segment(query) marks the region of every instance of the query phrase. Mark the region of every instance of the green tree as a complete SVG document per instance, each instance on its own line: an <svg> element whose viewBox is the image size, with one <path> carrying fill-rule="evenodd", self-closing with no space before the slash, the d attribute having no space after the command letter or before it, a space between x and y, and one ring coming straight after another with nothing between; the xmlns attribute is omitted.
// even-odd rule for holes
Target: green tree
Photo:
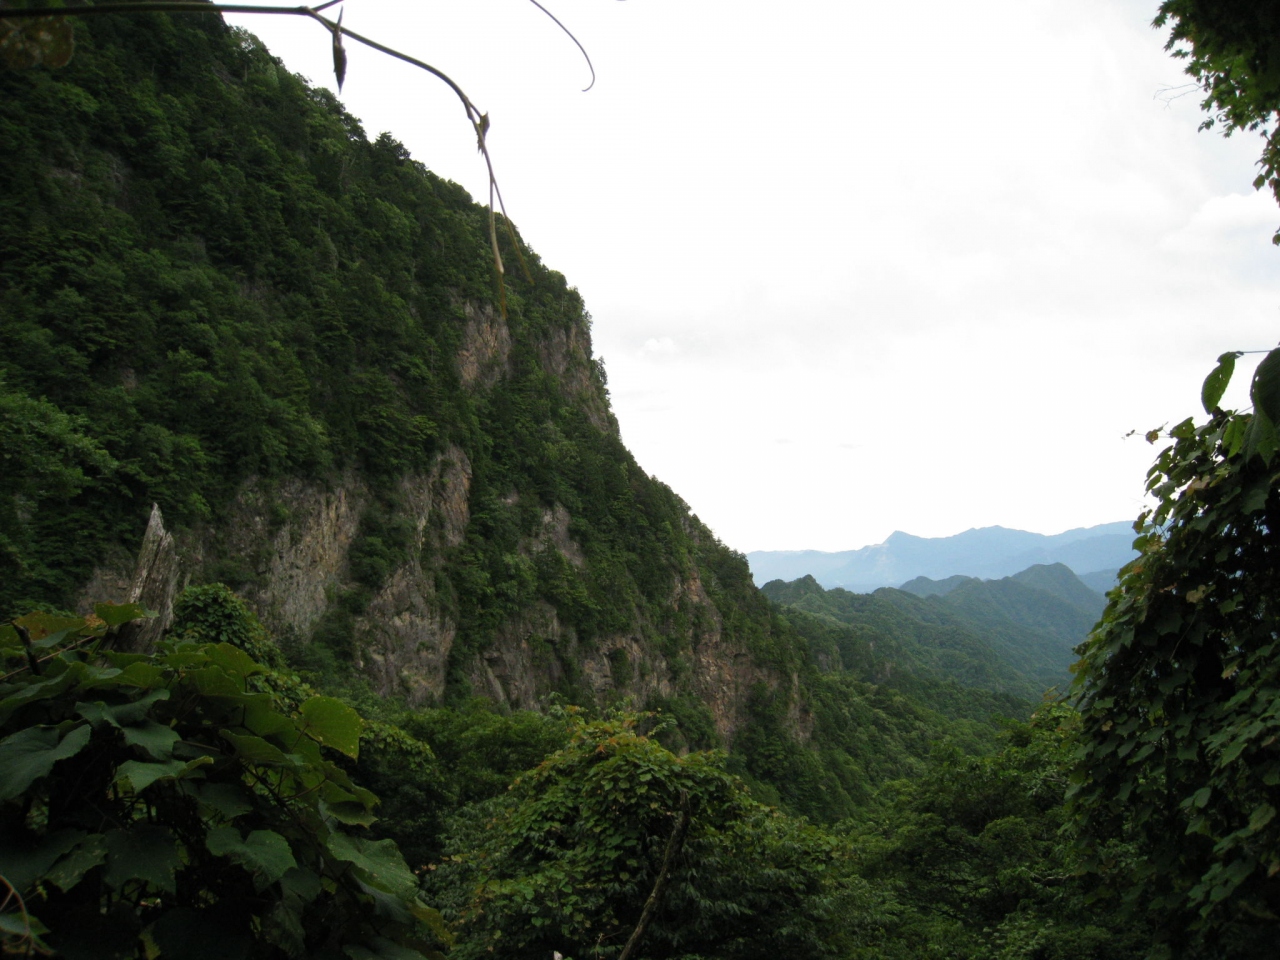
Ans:
<svg viewBox="0 0 1280 960"><path fill-rule="evenodd" d="M1120 912L1105 901L1090 902L1094 881L1078 876L1078 855L1069 840L1072 827L1064 803L1078 717L1066 704L1051 702L1043 705L1028 723L1008 724L1000 751L985 757L964 756L954 750L940 750L924 776L887 785L861 821L845 826L856 852L859 870L884 900L880 912L888 918L881 935L853 955L860 957L965 957L1010 960L1131 960L1141 955L1146 924L1126 924Z"/></svg>
<svg viewBox="0 0 1280 960"><path fill-rule="evenodd" d="M1225 411L1218 407L1238 354L1224 355L1205 383L1203 402L1210 419L1197 427L1190 418L1168 431L1174 442L1161 452L1148 475L1147 490L1158 501L1135 525L1140 556L1126 567L1097 631L1082 646L1076 692L1083 721L1073 797L1090 866L1127 893L1132 905L1158 919L1162 955L1221 957L1273 956L1280 915L1280 632L1276 601L1280 594L1280 476L1276 469L1276 421L1280 416L1280 351L1273 351L1260 363L1252 384L1253 412ZM1117 839L1136 844L1136 857L1111 858L1106 844Z"/></svg>
<svg viewBox="0 0 1280 960"><path fill-rule="evenodd" d="M467 958L493 955L544 960L554 951L577 957L618 957L639 926L638 957L800 958L827 956L833 948L830 875L837 860L836 844L811 827L751 801L740 783L724 772L720 755L703 753L679 757L638 732L634 715L587 723L570 712L571 743L516 780L506 796L471 808L456 824L448 857L432 875L431 885L458 930L457 956Z"/></svg>
<svg viewBox="0 0 1280 960"><path fill-rule="evenodd" d="M1280 203L1280 129L1276 128L1280 111L1280 8L1271 0L1163 0L1153 24L1158 27L1173 25L1166 48L1187 61L1186 71L1206 94L1201 106L1212 114L1201 128L1221 127L1226 135L1238 130L1261 131L1266 139L1254 188L1269 185ZM1280 245L1280 230L1272 240Z"/></svg>
<svg viewBox="0 0 1280 960"><path fill-rule="evenodd" d="M48 561L69 538L69 532L41 522L43 505L74 500L85 487L112 476L118 464L89 433L85 419L65 413L52 403L12 389L0 372L0 613L22 606L29 609L38 595L48 596L57 578ZM42 554L34 548L38 541L53 541L53 548Z"/></svg>
<svg viewBox="0 0 1280 960"><path fill-rule="evenodd" d="M433 954L445 931L437 914L418 898L418 883L391 840L367 836L377 797L352 781L342 766L358 757L365 725L353 709L332 697L309 695L298 701L290 677L274 675L233 643L201 640L210 627L259 641L253 630L236 630L233 608L215 593L187 604L185 633L162 642L155 654L123 654L109 649L113 629L142 614L137 607L100 604L89 619L32 614L0 627L0 837L0 872L15 894L0 917L0 928L14 949L53 949L66 958L181 957L185 960L292 957L410 958Z"/></svg>

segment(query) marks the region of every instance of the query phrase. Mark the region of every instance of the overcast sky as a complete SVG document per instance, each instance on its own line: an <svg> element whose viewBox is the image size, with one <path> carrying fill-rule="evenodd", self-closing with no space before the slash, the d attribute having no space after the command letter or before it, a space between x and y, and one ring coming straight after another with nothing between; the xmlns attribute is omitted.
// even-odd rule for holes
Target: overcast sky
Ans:
<svg viewBox="0 0 1280 960"><path fill-rule="evenodd" d="M624 439L644 468L673 487L725 542L737 549L849 549L883 540L893 529L937 537L992 523L1047 533L1135 516L1141 507L1144 476L1155 449L1126 435L1197 413L1200 383L1221 351L1272 347L1280 336L1280 252L1268 242L1280 219L1275 200L1252 189L1259 138L1199 132L1198 95L1174 96L1184 77L1151 24L1157 0L919 0L911 4L818 0L789 5L744 0L545 0L589 50L599 75L595 88L573 43L525 0L349 0L343 24L447 71L492 118L490 142L509 212L527 241L585 297ZM421 72L352 45L343 100L371 137L388 129L426 166L487 200L486 180L464 114L445 86ZM293 71L333 87L328 40L320 26L290 17L240 17ZM1227 401L1245 403L1246 367Z"/></svg>

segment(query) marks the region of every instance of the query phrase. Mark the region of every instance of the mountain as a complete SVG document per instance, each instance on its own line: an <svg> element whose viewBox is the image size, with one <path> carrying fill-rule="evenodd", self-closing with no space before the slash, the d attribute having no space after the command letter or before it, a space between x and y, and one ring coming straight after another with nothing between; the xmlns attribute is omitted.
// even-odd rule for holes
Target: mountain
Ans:
<svg viewBox="0 0 1280 960"><path fill-rule="evenodd" d="M994 526L974 529L945 538L920 538L899 531L890 535L883 543L843 552L797 551L755 551L746 555L756 582L762 584L774 579L791 580L810 574L822 585L863 592L904 583L920 577L941 580L957 575L981 578L1003 578L1033 565L1061 563L1078 573L1118 569L1133 558L1131 523L1124 521L1066 531L1052 536Z"/></svg>
<svg viewBox="0 0 1280 960"><path fill-rule="evenodd" d="M997 715L1025 716L1058 665L1013 667L965 621L922 604L918 617L877 598L878 622L851 626L830 616L779 610L754 585L746 559L719 541L672 490L644 473L621 441L582 297L518 238L498 238L509 268L501 294L494 279L488 210L420 164L388 134L371 139L332 96L292 75L249 34L227 29L216 16L85 17L66 68L0 71L0 120L5 146L0 195L0 619L41 607L91 612L93 600L136 601L158 614L120 642L142 653L172 626L186 589L222 582L260 619L296 676L375 715L420 717L435 709L466 726L474 713L544 710L559 699L595 712L630 704L677 720L662 733L679 749L728 748L728 763L762 798L823 821L849 817L881 784L919 774L939 744L978 754L994 748Z"/></svg>
<svg viewBox="0 0 1280 960"><path fill-rule="evenodd" d="M988 581L956 576L940 582L918 578L901 589L881 588L867 595L838 588L824 589L812 575L787 583L777 579L761 587L766 596L787 608L855 628L839 645L843 663L886 678L899 669L922 676L951 678L968 685L1035 699L1046 686L1065 686L1074 651L1099 618L1106 601L1080 581L1064 564L1032 566L1011 577ZM850 646L860 638L868 643L863 649Z"/></svg>
<svg viewBox="0 0 1280 960"><path fill-rule="evenodd" d="M936 680L950 680L970 688L998 691L1029 702L1037 700L1046 687L1060 681L1058 664L1052 661L1038 670L1024 663L1013 663L983 632L982 627L926 599L886 588L873 594L852 593L841 588L825 589L810 576L793 582L773 581L761 588L767 598L781 605L790 622L812 639L817 630L795 617L798 612L834 628L823 638L827 656L836 655L841 668L880 684L898 683L904 674Z"/></svg>
<svg viewBox="0 0 1280 960"><path fill-rule="evenodd" d="M505 229L497 240L510 267L498 293L486 209L417 162L388 134L371 139L331 95L290 74L256 39L213 16L96 16L78 24L75 56L65 69L0 70L0 292L0 615L45 606L91 610L91 600L137 598L160 614L139 646L165 629L182 586L222 580L247 601L301 669L328 682L343 676L408 707L486 697L505 709L541 707L554 692L582 704L680 702L710 736L729 743L745 722L755 687L799 697L800 639L775 624L742 556L722 545L669 488L647 476L621 442L580 294Z"/></svg>

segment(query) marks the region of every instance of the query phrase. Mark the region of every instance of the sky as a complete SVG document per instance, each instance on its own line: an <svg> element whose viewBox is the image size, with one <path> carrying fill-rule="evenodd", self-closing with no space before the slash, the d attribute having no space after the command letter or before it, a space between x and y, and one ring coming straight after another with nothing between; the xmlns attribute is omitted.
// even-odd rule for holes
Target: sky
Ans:
<svg viewBox="0 0 1280 960"><path fill-rule="evenodd" d="M1280 338L1280 249L1269 243L1280 217L1274 198L1252 189L1260 137L1200 132L1199 98L1151 25L1157 0L922 0L909 4L814 0L788 6L756 0L544 0L591 54L596 85L574 43L527 0L349 0L342 24L444 70L492 120L489 142L508 211L528 243L583 294L624 440L644 469L672 487L725 543L738 550L850 549L881 541L895 529L933 538L993 524L1047 533L1137 516L1154 447L1131 435L1199 413L1199 386L1221 352L1271 348ZM341 98L371 137L388 130L429 168L487 201L487 179L462 108L438 79L348 41L350 63ZM334 89L329 38L320 25L293 16L228 16L257 35L294 72ZM1245 406L1250 364L1242 364L1223 405Z"/></svg>

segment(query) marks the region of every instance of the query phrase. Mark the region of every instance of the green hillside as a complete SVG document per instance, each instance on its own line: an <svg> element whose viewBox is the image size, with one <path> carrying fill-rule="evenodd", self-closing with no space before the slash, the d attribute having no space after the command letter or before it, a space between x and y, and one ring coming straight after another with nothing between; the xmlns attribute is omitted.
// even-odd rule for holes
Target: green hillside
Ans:
<svg viewBox="0 0 1280 960"><path fill-rule="evenodd" d="M776 580L761 589L775 603L843 625L847 630L841 652L844 661L887 678L896 668L916 675L951 678L967 686L997 690L1035 701L1047 687L1066 685L1074 647L1082 641L1099 617L1104 602L1061 565L1034 567L998 582L956 577L946 581L912 581L912 591L882 588L871 594L856 594L837 587L827 591L810 576L787 584Z"/></svg>
<svg viewBox="0 0 1280 960"><path fill-rule="evenodd" d="M81 22L75 58L66 69L0 73L0 122L7 158L0 170L0 402L5 412L4 470L0 477L0 609L84 604L88 584L127 583L153 502L178 541L174 580L223 580L252 599L270 626L319 665L354 661L382 666L382 693L464 697L488 676L477 657L502 637L521 646L505 695L524 703L553 689L584 697L580 660L589 652L617 667L643 643L656 670L668 696L687 687L697 641L720 633L785 672L796 652L770 640L771 623L741 557L724 548L668 488L646 476L623 446L609 412L603 370L590 354L589 321L577 292L526 249L531 282L514 269L507 279L505 318L497 308L485 209L417 163L388 135L371 141L333 98L289 74L251 37L211 17L155 15ZM415 658L429 628L439 649L426 680ZM420 625L396 634L379 627L405 615Z"/></svg>

